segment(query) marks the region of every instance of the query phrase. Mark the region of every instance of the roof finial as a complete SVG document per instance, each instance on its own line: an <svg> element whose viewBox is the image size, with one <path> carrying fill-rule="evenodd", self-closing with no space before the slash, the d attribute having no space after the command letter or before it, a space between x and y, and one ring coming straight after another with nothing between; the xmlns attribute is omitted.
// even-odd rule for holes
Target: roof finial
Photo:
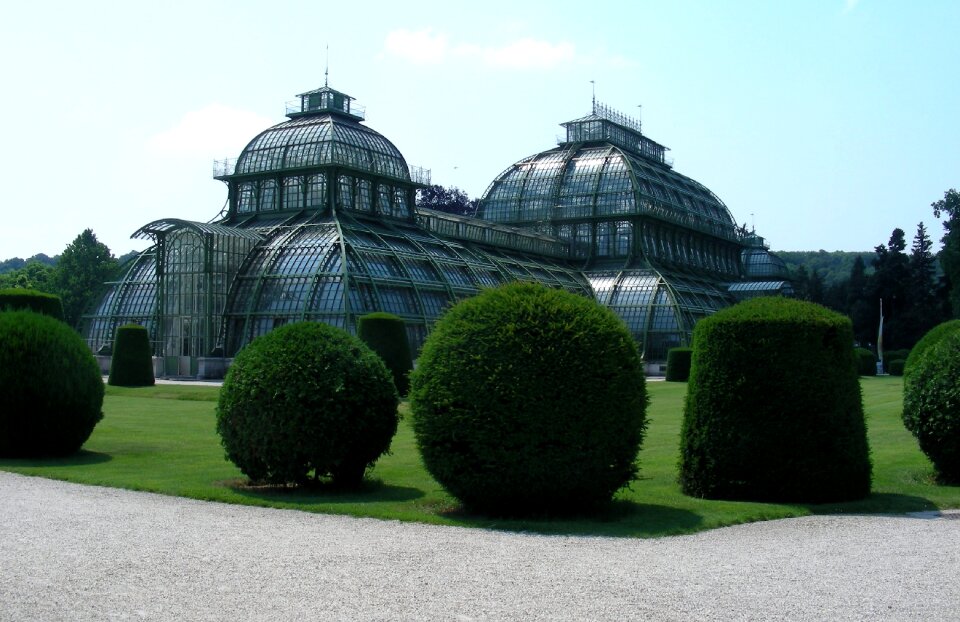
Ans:
<svg viewBox="0 0 960 622"><path fill-rule="evenodd" d="M325 82L323 86L328 87L329 64L329 43L326 46L326 54L325 77Z"/></svg>
<svg viewBox="0 0 960 622"><path fill-rule="evenodd" d="M592 86L592 113L596 115L596 105L595 86L595 82L594 80L590 80L590 82Z"/></svg>

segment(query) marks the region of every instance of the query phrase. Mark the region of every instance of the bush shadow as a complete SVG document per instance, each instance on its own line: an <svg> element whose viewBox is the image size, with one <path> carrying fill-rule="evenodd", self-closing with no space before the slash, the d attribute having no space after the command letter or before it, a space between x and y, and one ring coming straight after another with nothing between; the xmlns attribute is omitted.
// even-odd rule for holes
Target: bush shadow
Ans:
<svg viewBox="0 0 960 622"><path fill-rule="evenodd" d="M522 516L498 516L479 513L457 506L438 514L465 526L478 527L502 531L532 533L547 535L579 535L621 537L657 537L690 533L699 529L704 519L696 512L667 506L639 503L618 498L590 512L580 512L560 515Z"/></svg>
<svg viewBox="0 0 960 622"><path fill-rule="evenodd" d="M913 512L925 512L936 510L937 506L930 500L924 497L895 493L873 493L864 499L840 503L814 504L804 504L800 506L806 508L813 514L895 514L903 514Z"/></svg>
<svg viewBox="0 0 960 622"><path fill-rule="evenodd" d="M54 467L91 465L109 462L113 459L112 455L104 453L85 450L82 449L77 452L68 456L54 457L18 458L0 457L0 466L9 467Z"/></svg>
<svg viewBox="0 0 960 622"><path fill-rule="evenodd" d="M365 479L358 488L343 488L323 480L299 486L289 485L263 485L253 484L244 478L216 482L217 486L225 487L246 498L270 502L280 502L302 504L339 504L412 501L423 497L425 493L421 489L386 484L381 479Z"/></svg>

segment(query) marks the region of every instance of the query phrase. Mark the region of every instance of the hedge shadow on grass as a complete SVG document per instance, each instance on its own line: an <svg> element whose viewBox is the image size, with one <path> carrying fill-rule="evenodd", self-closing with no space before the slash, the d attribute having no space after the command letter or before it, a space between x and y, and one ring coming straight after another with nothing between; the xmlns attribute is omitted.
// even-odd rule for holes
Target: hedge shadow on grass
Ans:
<svg viewBox="0 0 960 622"><path fill-rule="evenodd" d="M91 465L109 462L113 459L112 455L104 453L81 449L75 453L67 456L61 457L21 458L0 458L0 466L19 467L54 467Z"/></svg>
<svg viewBox="0 0 960 622"><path fill-rule="evenodd" d="M885 513L900 515L910 512L929 511L939 509L932 501L924 497L895 493L873 493L864 499L842 503L810 504L800 505L816 515L839 514L864 514L875 515Z"/></svg>
<svg viewBox="0 0 960 622"><path fill-rule="evenodd" d="M693 511L668 506L640 503L623 499L615 499L589 512L554 515L495 516L470 512L458 505L439 511L438 515L457 520L462 526L484 528L510 532L518 532L566 536L659 537L689 533L702 525L703 517ZM627 527L626 521L632 523Z"/></svg>
<svg viewBox="0 0 960 622"><path fill-rule="evenodd" d="M425 493L417 488L387 484L379 479L365 479L358 488L347 488L339 487L326 480L299 486L265 485L250 484L246 478L238 478L215 483L216 485L226 487L244 497L269 502L281 501L287 503L310 504L338 504L361 503L394 502L410 501L424 497Z"/></svg>

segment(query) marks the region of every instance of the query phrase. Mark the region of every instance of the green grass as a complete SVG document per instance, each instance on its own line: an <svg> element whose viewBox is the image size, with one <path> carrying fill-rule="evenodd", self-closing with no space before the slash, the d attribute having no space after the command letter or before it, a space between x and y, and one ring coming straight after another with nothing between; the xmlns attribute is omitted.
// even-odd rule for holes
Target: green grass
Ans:
<svg viewBox="0 0 960 622"><path fill-rule="evenodd" d="M640 456L641 476L600 515L559 519L498 520L464 513L421 466L405 405L400 406L405 416L389 455L380 460L361 492L343 493L323 487L305 490L243 487L244 477L225 458L215 431L216 387L168 385L140 388L107 387L104 418L80 453L69 458L52 460L0 460L0 469L82 483L149 491L206 500L441 524L553 533L645 537L686 533L744 522L821 513L894 513L960 507L960 487L934 485L932 467L901 423L902 378L881 377L861 379L874 463L874 494L862 501L821 506L700 500L683 496L675 479L685 383L652 382L648 385L651 396L650 427Z"/></svg>

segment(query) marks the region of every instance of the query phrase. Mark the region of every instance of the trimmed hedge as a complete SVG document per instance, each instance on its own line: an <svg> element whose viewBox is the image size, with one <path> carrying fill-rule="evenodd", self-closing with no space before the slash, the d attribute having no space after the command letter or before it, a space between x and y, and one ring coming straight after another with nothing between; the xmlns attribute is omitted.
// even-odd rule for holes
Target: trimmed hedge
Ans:
<svg viewBox="0 0 960 622"><path fill-rule="evenodd" d="M855 348L854 351L857 357L857 367L858 375L863 376L877 376L877 357L871 350L864 348Z"/></svg>
<svg viewBox="0 0 960 622"><path fill-rule="evenodd" d="M923 356L927 349L931 348L942 339L951 334L960 330L960 319L955 319L940 324L931 329L915 344L906 360L904 370L904 377L910 376L912 366Z"/></svg>
<svg viewBox="0 0 960 622"><path fill-rule="evenodd" d="M882 357L884 370L891 375L890 367L893 362L899 359L905 361L909 355L910 349L895 349L893 350L885 350Z"/></svg>
<svg viewBox="0 0 960 622"><path fill-rule="evenodd" d="M887 373L892 376L904 376L905 359L894 359L889 361L888 366Z"/></svg>
<svg viewBox="0 0 960 622"><path fill-rule="evenodd" d="M687 382L689 378L692 355L692 348L686 347L669 348L667 355L667 367L665 379L668 381Z"/></svg>
<svg viewBox="0 0 960 622"><path fill-rule="evenodd" d="M228 458L253 481L277 484L305 484L310 478L331 477L334 484L346 487L357 486L362 482L365 470L387 451L398 426L398 397L390 374L382 360L359 339L338 328L315 322L299 322L283 326L255 339L237 354L221 388L217 410L217 429Z"/></svg>
<svg viewBox="0 0 960 622"><path fill-rule="evenodd" d="M413 367L411 352L405 325L401 318L393 314L381 312L361 316L358 320L357 335L363 341L377 354L381 357L391 373L398 392L402 397L408 393L409 385L409 374Z"/></svg>
<svg viewBox="0 0 960 622"><path fill-rule="evenodd" d="M19 457L65 456L76 452L86 441L101 418L104 388L98 364L89 349L77 333L65 323L50 316L25 310L0 313L0 393L2 400L0 411L0 457Z"/></svg>
<svg viewBox="0 0 960 622"><path fill-rule="evenodd" d="M453 306L436 324L423 347L411 384L410 400L417 443L428 471L448 492L472 510L502 515L582 512L609 501L614 493L637 475L636 457L645 433L647 398L643 366L635 341L615 313L582 296L529 283L513 283L486 290Z"/></svg>
<svg viewBox="0 0 960 622"><path fill-rule="evenodd" d="M116 332L110 369L108 384L115 386L152 386L155 382L151 347L148 330L143 326L136 324L128 324L118 327Z"/></svg>
<svg viewBox="0 0 960 622"><path fill-rule="evenodd" d="M50 316L62 321L64 317L63 305L59 296L34 290L16 288L0 289L0 311L11 310L29 310Z"/></svg>
<svg viewBox="0 0 960 622"><path fill-rule="evenodd" d="M855 355L852 350L853 332L850 319L815 304L779 297L765 297L745 301L699 321L694 330L692 367L685 407L681 439L680 480L685 494L705 498L817 503L863 498L870 492L871 466Z"/></svg>
<svg viewBox="0 0 960 622"><path fill-rule="evenodd" d="M954 330L927 348L913 363L908 377L905 381L903 418L905 426L917 439L921 449L932 462L940 481L947 484L960 484L960 381L960 331Z"/></svg>

